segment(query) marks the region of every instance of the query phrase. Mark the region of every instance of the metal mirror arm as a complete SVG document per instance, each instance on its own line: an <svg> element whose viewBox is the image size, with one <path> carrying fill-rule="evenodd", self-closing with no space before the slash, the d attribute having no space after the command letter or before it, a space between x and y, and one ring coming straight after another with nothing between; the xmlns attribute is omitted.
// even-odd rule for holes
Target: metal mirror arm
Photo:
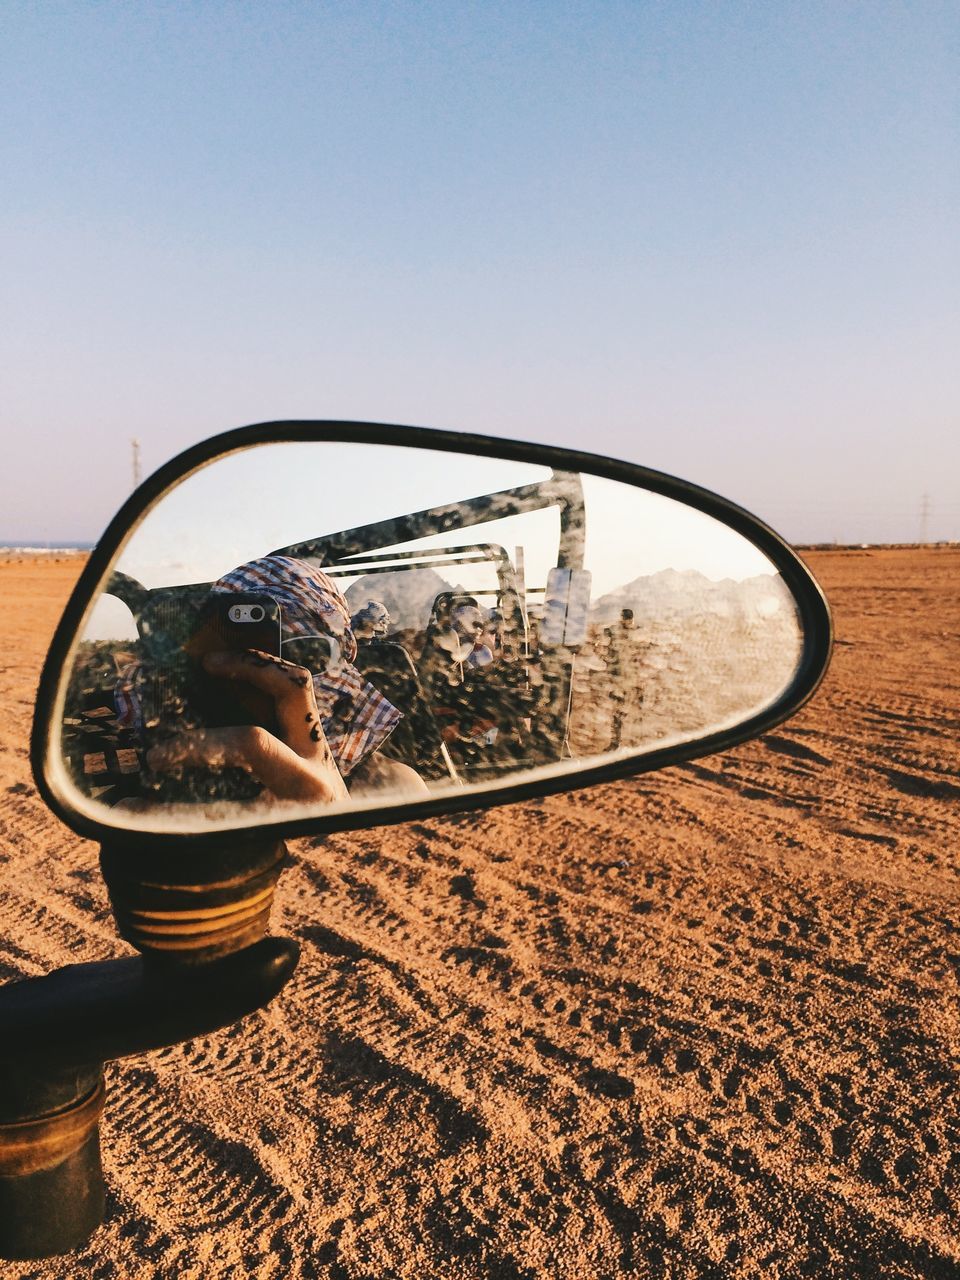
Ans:
<svg viewBox="0 0 960 1280"><path fill-rule="evenodd" d="M270 1002L291 976L299 958L299 945L291 939L264 936L275 886L287 854L279 842L253 839L227 844L202 856L178 847L147 852L135 843L102 846L101 864L120 934L137 948L139 956L62 968L44 977L0 986L0 1245L0 1258L40 1258L62 1253L79 1246L102 1221L105 1204L99 1145L99 1120L104 1104L103 1063L167 1046L222 1028Z"/></svg>
<svg viewBox="0 0 960 1280"><path fill-rule="evenodd" d="M6 1258L42 1257L66 1251L81 1243L100 1224L105 1206L99 1147L99 1120L104 1104L104 1062L165 1047L225 1026L267 1004L279 991L294 971L300 948L289 939L268 938L222 961L202 967L199 972L160 973L142 956L64 967L44 977L7 984L0 989L0 1018L6 1047L0 1063L0 1255Z"/></svg>

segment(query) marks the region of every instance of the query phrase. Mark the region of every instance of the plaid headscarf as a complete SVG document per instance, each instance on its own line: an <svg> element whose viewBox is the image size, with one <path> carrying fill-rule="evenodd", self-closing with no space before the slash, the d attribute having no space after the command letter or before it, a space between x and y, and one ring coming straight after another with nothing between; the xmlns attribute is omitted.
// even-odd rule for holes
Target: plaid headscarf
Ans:
<svg viewBox="0 0 960 1280"><path fill-rule="evenodd" d="M341 658L326 671L312 674L323 730L340 773L346 777L387 738L403 716L352 664L357 652L349 610L343 595L330 577L308 561L274 554L248 563L221 577L212 587L212 595L239 592L259 592L270 596L280 605L282 625L281 644L288 639L321 635L334 639L340 647Z"/></svg>

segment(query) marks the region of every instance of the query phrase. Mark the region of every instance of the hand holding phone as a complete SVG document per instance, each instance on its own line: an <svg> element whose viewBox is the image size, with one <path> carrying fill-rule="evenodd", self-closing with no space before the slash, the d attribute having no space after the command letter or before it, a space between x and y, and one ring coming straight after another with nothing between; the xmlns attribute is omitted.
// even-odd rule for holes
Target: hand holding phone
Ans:
<svg viewBox="0 0 960 1280"><path fill-rule="evenodd" d="M256 650L235 651L213 650L202 659L203 669L212 677L240 690L252 689L261 693L272 706L277 728L271 732L250 723L198 729L177 734L148 753L148 766L160 775L174 773L180 777L239 774L274 800L331 803L346 797L346 790L323 731L310 670ZM194 799L251 799L250 795L212 793L208 784Z"/></svg>

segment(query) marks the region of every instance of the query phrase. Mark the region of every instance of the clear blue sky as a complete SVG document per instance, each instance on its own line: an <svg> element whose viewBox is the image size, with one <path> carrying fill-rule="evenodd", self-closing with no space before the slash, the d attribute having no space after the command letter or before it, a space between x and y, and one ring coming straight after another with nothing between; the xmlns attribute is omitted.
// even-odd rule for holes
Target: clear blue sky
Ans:
<svg viewBox="0 0 960 1280"><path fill-rule="evenodd" d="M960 11L954 3L522 3L109 3L5 2L0 8L0 284L3 296L0 538L95 538L130 488L130 436L140 437L146 471L200 438L245 423L287 416L408 422L574 445L629 458L692 479L747 505L792 539L916 539L922 495L930 495L929 535L960 539Z"/></svg>

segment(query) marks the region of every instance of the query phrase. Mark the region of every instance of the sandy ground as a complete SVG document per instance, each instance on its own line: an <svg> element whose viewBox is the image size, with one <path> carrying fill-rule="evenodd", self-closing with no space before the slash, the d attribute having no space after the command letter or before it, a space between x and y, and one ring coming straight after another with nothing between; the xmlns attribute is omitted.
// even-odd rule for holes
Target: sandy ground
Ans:
<svg viewBox="0 0 960 1280"><path fill-rule="evenodd" d="M944 1277L960 1275L960 1091L958 1085L960 942L960 550L811 553L835 610L839 641L831 673L815 701L786 726L730 753L622 783L492 812L294 844L272 928L303 940L304 958L290 985L269 1009L224 1032L109 1068L103 1147L109 1198L107 1223L76 1257L2 1267L11 1278L385 1277L599 1280L609 1277ZM77 564L0 564L6 638L0 666L0 960L7 979L125 953L112 928L94 849L48 815L32 786L26 751L36 673Z"/></svg>

